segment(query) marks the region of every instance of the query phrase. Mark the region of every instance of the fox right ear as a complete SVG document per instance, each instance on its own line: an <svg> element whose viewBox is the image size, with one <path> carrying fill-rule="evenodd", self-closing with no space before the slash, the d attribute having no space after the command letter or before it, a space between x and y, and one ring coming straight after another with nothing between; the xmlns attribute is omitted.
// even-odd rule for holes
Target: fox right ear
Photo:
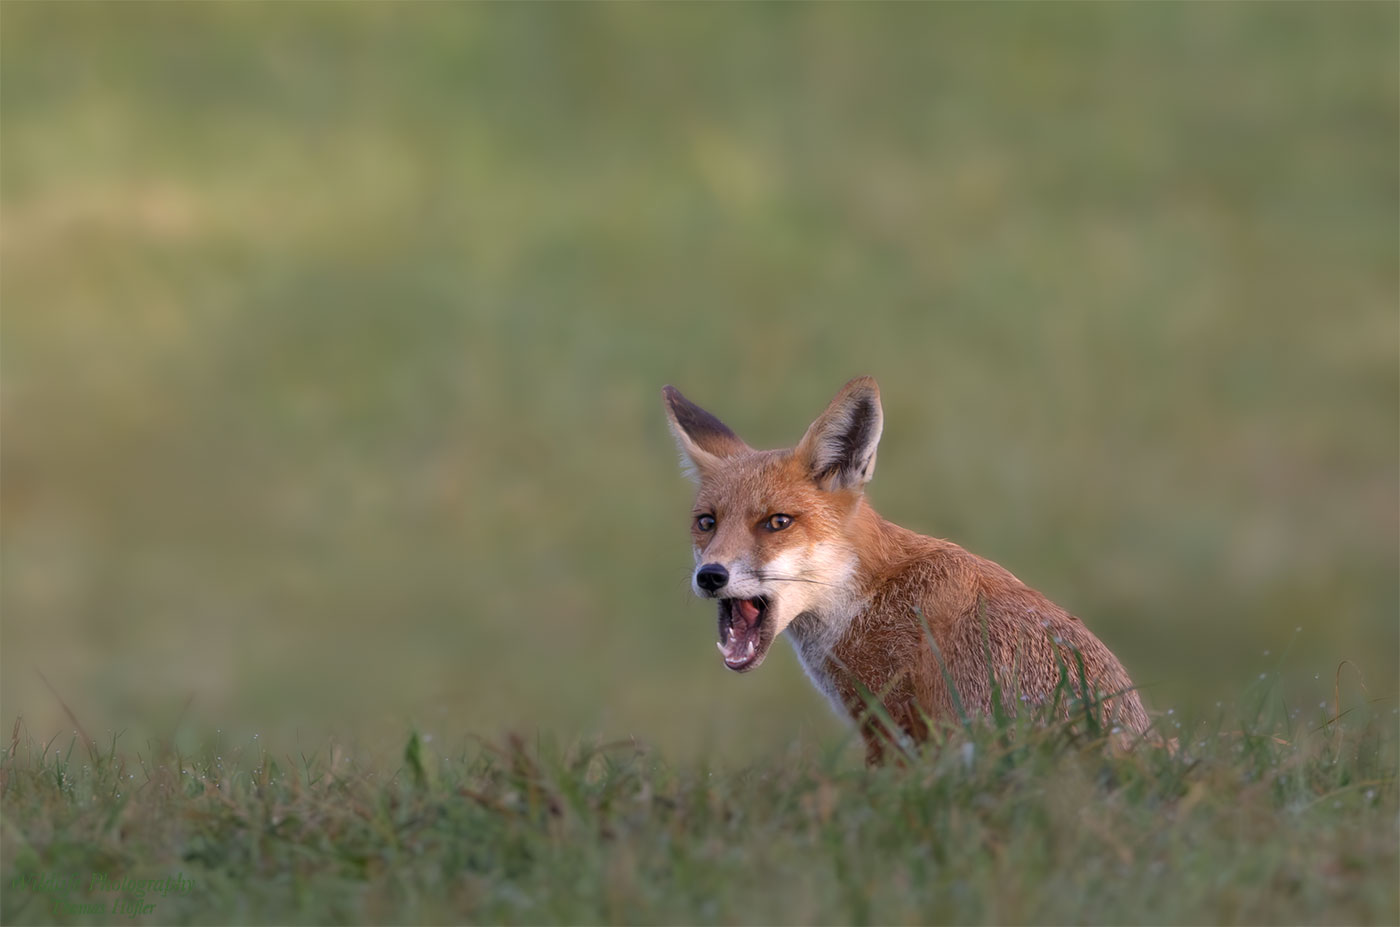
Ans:
<svg viewBox="0 0 1400 927"><path fill-rule="evenodd" d="M828 490L860 490L873 474L877 446L882 432L883 416L876 381L870 377L857 377L846 384L808 430L794 452L800 459L805 460L813 478L821 488Z"/></svg>
<svg viewBox="0 0 1400 927"><path fill-rule="evenodd" d="M721 459L748 450L748 446L732 431L714 416L688 400L675 388L668 385L662 389L671 430L680 450L683 470L688 477L697 480L702 472L711 468Z"/></svg>

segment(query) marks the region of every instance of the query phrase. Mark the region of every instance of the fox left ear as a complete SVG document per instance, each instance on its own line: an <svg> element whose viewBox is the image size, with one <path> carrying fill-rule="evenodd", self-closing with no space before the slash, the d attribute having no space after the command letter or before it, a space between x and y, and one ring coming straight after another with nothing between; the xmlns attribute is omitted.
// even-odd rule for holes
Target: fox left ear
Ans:
<svg viewBox="0 0 1400 927"><path fill-rule="evenodd" d="M820 488L827 490L860 490L873 474L877 445L882 432L883 416L876 381L870 377L859 377L848 382L809 428L794 452L800 459L805 458L812 476Z"/></svg>
<svg viewBox="0 0 1400 927"><path fill-rule="evenodd" d="M669 385L662 388L668 419L682 457L682 468L687 476L698 481L702 473L713 468L722 459L751 449L731 430L713 415L686 399L677 389Z"/></svg>

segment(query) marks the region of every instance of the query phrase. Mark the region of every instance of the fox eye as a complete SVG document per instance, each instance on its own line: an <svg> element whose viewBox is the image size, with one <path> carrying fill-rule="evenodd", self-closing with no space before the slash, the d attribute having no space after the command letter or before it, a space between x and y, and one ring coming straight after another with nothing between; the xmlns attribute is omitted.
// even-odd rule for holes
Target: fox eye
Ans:
<svg viewBox="0 0 1400 927"><path fill-rule="evenodd" d="M716 520L712 515L704 514L696 517L695 522L696 527L702 532L709 532L714 530L716 524Z"/></svg>
<svg viewBox="0 0 1400 927"><path fill-rule="evenodd" d="M764 526L771 531L780 531L790 526L793 520L791 516L779 513L771 516L767 519Z"/></svg>

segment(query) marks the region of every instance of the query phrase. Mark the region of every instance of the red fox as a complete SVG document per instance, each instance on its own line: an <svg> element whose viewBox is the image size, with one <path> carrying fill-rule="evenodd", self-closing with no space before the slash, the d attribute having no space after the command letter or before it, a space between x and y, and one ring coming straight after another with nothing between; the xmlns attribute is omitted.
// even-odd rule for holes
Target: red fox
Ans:
<svg viewBox="0 0 1400 927"><path fill-rule="evenodd" d="M753 450L724 424L669 385L663 391L668 417L687 473L699 484L691 521L695 563L691 585L698 596L718 601L718 647L727 668L742 673L759 667L777 636L786 631L808 676L838 712L857 722L871 763L880 762L889 739L905 745L928 738L929 728L972 715L991 716L994 690L1008 715L1025 706L1056 706L1067 717L1071 698L1102 697L1102 716L1123 738L1146 732L1148 716L1123 666L1085 625L1000 566L947 541L923 536L882 519L868 503L863 490L872 475L884 418L875 380L862 376L846 383L793 450Z"/></svg>

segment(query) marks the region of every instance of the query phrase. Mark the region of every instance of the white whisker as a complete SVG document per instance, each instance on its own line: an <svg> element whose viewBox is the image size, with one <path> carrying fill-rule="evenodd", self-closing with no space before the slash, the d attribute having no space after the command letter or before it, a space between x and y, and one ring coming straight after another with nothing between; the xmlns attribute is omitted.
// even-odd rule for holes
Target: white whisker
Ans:
<svg viewBox="0 0 1400 927"><path fill-rule="evenodd" d="M838 584L828 582L805 577L772 575L759 571L754 574L762 582L774 581L772 582L797 582L828 586L834 586Z"/></svg>

